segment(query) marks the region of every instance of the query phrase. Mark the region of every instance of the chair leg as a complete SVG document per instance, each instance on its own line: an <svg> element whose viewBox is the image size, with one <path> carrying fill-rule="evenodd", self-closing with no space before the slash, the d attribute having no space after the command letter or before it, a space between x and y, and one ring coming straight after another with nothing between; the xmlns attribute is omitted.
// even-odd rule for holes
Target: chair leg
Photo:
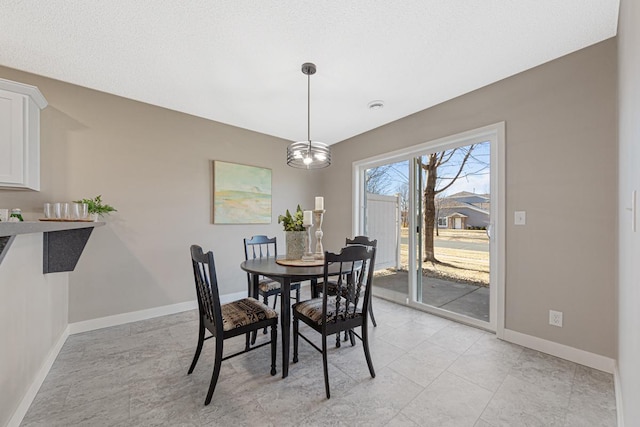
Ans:
<svg viewBox="0 0 640 427"><path fill-rule="evenodd" d="M293 363L297 363L298 361L298 338L299 322L298 318L294 316L293 321Z"/></svg>
<svg viewBox="0 0 640 427"><path fill-rule="evenodd" d="M328 376L328 363L327 346L326 337L323 336L322 339L323 340L322 345L323 364L324 374L325 386L327 399L330 399L329 379ZM339 333L336 335L339 336Z"/></svg>
<svg viewBox="0 0 640 427"><path fill-rule="evenodd" d="M254 345L256 341L257 337L257 332L255 329L252 333L251 331L251 345ZM263 300L264 304L268 306L268 295L263 293ZM264 328L263 333L263 334L267 334L267 328Z"/></svg>
<svg viewBox="0 0 640 427"><path fill-rule="evenodd" d="M351 344L351 346L355 346L355 335L353 330L349 330L349 337Z"/></svg>
<svg viewBox="0 0 640 427"><path fill-rule="evenodd" d="M336 335L336 348L340 348L341 347L340 332L337 332Z"/></svg>
<svg viewBox="0 0 640 427"><path fill-rule="evenodd" d="M203 346L205 331L205 329L201 318L200 320L199 327L199 331L198 342L195 354L191 365L188 371L188 375L192 373L196 365L202 350Z"/></svg>
<svg viewBox="0 0 640 427"><path fill-rule="evenodd" d="M271 326L271 374L273 377L276 373L276 362L277 340L277 323Z"/></svg>
<svg viewBox="0 0 640 427"><path fill-rule="evenodd" d="M361 328L362 340L365 356L370 373L372 378L375 378L375 373L370 353L369 349L368 338L368 329L367 325L363 324Z"/></svg>
<svg viewBox="0 0 640 427"><path fill-rule="evenodd" d="M264 299L264 304L268 306L268 295L265 293L263 297ZM267 334L267 329L266 326L263 330L263 334ZM277 299L277 294L274 298L274 310L275 308L275 303Z"/></svg>
<svg viewBox="0 0 640 427"><path fill-rule="evenodd" d="M296 298L295 296L296 302L300 302L300 285L297 289L296 287Z"/></svg>
<svg viewBox="0 0 640 427"><path fill-rule="evenodd" d="M369 305L368 309L369 315L372 321L373 326L376 327L377 327L377 325L372 309L372 305L371 301L369 301Z"/></svg>
<svg viewBox="0 0 640 427"><path fill-rule="evenodd" d="M223 339L216 337L216 346L215 355L214 368L211 381L207 395L205 401L205 405L207 405L211 402L212 398L218 379L220 371L222 361L223 353Z"/></svg>

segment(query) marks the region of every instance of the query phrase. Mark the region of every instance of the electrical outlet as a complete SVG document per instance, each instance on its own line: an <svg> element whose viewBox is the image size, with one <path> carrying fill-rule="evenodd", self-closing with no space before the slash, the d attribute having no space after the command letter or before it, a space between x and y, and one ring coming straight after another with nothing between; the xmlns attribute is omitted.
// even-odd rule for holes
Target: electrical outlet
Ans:
<svg viewBox="0 0 640 427"><path fill-rule="evenodd" d="M562 327L563 325L563 313L558 311L550 310L549 313L549 324L553 326Z"/></svg>

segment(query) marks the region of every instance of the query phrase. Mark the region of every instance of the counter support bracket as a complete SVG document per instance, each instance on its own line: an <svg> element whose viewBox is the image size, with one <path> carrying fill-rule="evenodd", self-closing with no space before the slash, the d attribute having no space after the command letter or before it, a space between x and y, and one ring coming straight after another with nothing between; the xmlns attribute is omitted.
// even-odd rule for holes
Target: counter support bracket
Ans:
<svg viewBox="0 0 640 427"><path fill-rule="evenodd" d="M43 274L61 272L73 271L93 230L93 226L86 228L82 228L67 230L43 232Z"/></svg>
<svg viewBox="0 0 640 427"><path fill-rule="evenodd" d="M0 263L1 265L2 261L7 253L10 246L15 238L15 236L2 236L4 237L0 237Z"/></svg>

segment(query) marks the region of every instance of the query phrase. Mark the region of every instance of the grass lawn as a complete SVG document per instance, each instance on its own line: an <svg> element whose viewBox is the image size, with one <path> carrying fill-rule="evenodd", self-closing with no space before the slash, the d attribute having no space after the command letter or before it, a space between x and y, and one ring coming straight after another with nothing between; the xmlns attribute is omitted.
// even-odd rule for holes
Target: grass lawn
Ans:
<svg viewBox="0 0 640 427"><path fill-rule="evenodd" d="M423 262L423 274L428 277L436 277L459 282L489 287L489 251L468 250L438 247L437 242L442 241L473 242L489 242L485 230L447 230L439 230L439 236L436 236L435 256L442 263ZM408 244L401 244L401 269L408 269ZM408 236L408 230L404 227L401 231L403 239Z"/></svg>

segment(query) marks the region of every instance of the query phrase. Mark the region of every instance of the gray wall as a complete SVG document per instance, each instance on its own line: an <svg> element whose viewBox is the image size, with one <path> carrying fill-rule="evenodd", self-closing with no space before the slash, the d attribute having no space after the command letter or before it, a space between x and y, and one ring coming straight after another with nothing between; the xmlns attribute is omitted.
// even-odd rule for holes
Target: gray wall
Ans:
<svg viewBox="0 0 640 427"><path fill-rule="evenodd" d="M44 201L67 201L101 194L106 202L116 207L119 211L109 217L107 226L95 229L75 272L70 274L69 323L194 300L195 295L188 249L195 242L214 251L222 294L246 291L246 276L238 267L244 256L241 238L255 234L276 235L282 243L278 249L284 253L284 234L276 216L300 203L305 207L312 207L316 192L313 177L318 174L287 167L285 162L287 141L111 95L6 68L0 68L0 77L38 86L50 104L42 113L41 133L42 159L42 192L0 190L0 206L21 207L27 216L39 218ZM212 186L211 163L214 159L272 168L273 220L270 225L215 225L211 223Z"/></svg>
<svg viewBox="0 0 640 427"><path fill-rule="evenodd" d="M619 262L619 310L618 321L619 335L618 360L623 400L624 418L626 425L635 425L640 419L640 364L640 342L639 338L640 312L640 287L638 281L638 260L640 260L640 222L635 233L631 232L631 213L627 210L631 205L631 190L640 191L640 50L640 4L634 0L622 0L621 5L619 28L619 156L619 199L618 204L619 226ZM640 209L640 196L635 206Z"/></svg>
<svg viewBox="0 0 640 427"><path fill-rule="evenodd" d="M352 162L501 121L506 123L506 328L612 358L616 358L616 239L615 212L617 203L616 84L616 41L611 39L601 43L337 144L333 148L334 165L322 175L326 204L332 207L325 219L324 229L328 247L337 246L346 235L351 235L352 197L351 183ZM564 328L559 328L548 325L548 309L564 311ZM527 226L513 226L514 210L527 210Z"/></svg>

